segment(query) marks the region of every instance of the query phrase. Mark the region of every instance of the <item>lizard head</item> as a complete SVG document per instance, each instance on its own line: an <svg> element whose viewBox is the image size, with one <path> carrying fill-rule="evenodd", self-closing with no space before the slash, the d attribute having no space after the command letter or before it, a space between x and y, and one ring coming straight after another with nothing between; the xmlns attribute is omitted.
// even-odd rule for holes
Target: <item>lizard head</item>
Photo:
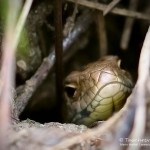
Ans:
<svg viewBox="0 0 150 150"><path fill-rule="evenodd" d="M64 90L66 117L69 122L72 122L76 124L83 124L89 126L93 124L94 122L98 121L102 121L107 119L113 115L116 112L122 108L125 103L127 98L131 92L133 84L132 81L130 74L126 71L120 68L120 59L116 56L107 56L95 62L91 63L86 66L82 67L79 71L75 71L69 74L66 78L64 84Z"/></svg>

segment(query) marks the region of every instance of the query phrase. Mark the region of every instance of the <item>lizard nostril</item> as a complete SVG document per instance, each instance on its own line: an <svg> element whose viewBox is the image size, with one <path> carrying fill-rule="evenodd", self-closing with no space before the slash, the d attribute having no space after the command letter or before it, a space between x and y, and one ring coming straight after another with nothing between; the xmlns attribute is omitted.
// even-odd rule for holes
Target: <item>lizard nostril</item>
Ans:
<svg viewBox="0 0 150 150"><path fill-rule="evenodd" d="M68 97L70 98L74 97L76 90L76 88L74 87L66 86L65 88L65 92Z"/></svg>

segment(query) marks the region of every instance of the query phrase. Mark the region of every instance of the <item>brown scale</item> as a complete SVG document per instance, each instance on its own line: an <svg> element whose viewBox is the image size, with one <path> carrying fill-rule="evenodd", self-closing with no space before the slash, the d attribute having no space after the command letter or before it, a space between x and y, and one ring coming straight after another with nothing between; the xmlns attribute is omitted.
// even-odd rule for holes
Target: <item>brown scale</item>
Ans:
<svg viewBox="0 0 150 150"><path fill-rule="evenodd" d="M107 119L113 115L116 112L121 109L126 101L127 98L131 92L133 85L132 80L130 74L126 71L120 68L120 61L118 57L116 56L107 56L93 63L88 64L87 66L83 67L78 71L75 71L68 75L65 80L64 86L65 92L64 90L66 116L65 117L66 121L75 123L76 124L83 124L89 126L90 126L97 121L102 121Z"/></svg>

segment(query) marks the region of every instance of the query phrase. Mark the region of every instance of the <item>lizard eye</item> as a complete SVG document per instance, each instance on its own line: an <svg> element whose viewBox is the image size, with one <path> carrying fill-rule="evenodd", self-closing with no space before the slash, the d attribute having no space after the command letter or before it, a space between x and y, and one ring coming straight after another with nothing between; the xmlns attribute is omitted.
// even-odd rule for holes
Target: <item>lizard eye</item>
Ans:
<svg viewBox="0 0 150 150"><path fill-rule="evenodd" d="M65 91L66 95L70 98L74 97L74 96L76 92L76 87L75 86L67 85L65 87Z"/></svg>

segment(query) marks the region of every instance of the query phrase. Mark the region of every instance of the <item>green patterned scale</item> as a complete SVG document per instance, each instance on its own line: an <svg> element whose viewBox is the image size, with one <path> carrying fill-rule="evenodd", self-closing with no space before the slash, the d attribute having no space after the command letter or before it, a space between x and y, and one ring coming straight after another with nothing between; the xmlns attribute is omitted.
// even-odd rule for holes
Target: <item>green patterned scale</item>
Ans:
<svg viewBox="0 0 150 150"><path fill-rule="evenodd" d="M65 82L65 110L64 108L67 122L72 122L76 124L83 124L89 126L91 126L94 122L98 121L102 121L107 119L113 115L116 112L122 108L125 103L127 98L131 92L133 84L132 85L132 80L130 74L126 71L120 68L120 60L115 56L108 56L101 59L82 68L80 69L82 70L72 72L66 79Z"/></svg>

